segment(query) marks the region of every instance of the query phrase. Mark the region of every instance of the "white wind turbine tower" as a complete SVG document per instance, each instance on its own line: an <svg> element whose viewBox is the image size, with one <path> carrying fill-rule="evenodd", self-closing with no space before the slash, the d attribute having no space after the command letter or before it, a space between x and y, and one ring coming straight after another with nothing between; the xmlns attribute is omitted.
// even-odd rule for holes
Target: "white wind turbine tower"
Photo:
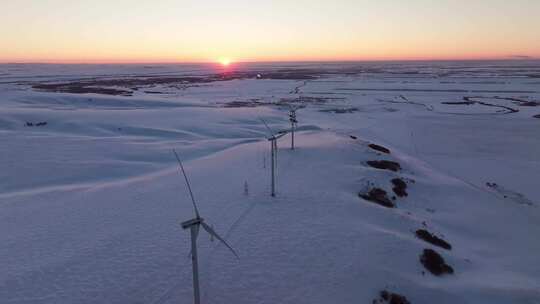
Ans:
<svg viewBox="0 0 540 304"><path fill-rule="evenodd" d="M198 268L197 241L198 233L199 235L200 226L209 233L211 237L214 237L220 241L238 258L239 258L237 254L231 246L212 229L209 225L205 223L203 218L200 216L193 194L191 187L180 158L174 148L173 151L178 162L185 180L192 201L195 214L195 218L181 223L183 229L190 229L191 233L191 252L193 272L194 304L200 304L200 298L199 277Z"/></svg>
<svg viewBox="0 0 540 304"><path fill-rule="evenodd" d="M291 150L293 150L295 149L294 142L295 129L298 123L296 115L296 111L298 110L298 107L292 107L289 112L289 120L291 124Z"/></svg>
<svg viewBox="0 0 540 304"><path fill-rule="evenodd" d="M266 138L270 142L271 152L271 196L275 198L275 173L277 165L277 140L282 137L286 135L286 132L281 132L277 134L274 133L269 127L264 120L261 119L261 120L270 133L270 136Z"/></svg>

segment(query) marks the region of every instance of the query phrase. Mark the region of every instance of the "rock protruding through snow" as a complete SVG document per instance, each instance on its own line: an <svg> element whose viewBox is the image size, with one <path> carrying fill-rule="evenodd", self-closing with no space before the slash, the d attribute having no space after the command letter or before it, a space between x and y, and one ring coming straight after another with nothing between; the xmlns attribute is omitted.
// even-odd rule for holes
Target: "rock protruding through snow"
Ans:
<svg viewBox="0 0 540 304"><path fill-rule="evenodd" d="M445 260L440 254L435 251L431 249L424 249L422 254L420 256L420 261L424 267L434 275L439 276L446 274L454 274L454 269L450 265L446 264Z"/></svg>
<svg viewBox="0 0 540 304"><path fill-rule="evenodd" d="M440 238L435 235L424 229L418 229L415 234L419 238L429 243L442 248L449 250L453 249L452 248L451 244L450 244L446 241L444 239Z"/></svg>
<svg viewBox="0 0 540 304"><path fill-rule="evenodd" d="M388 170L396 172L402 169L399 163L392 161L385 160L381 160L379 161L368 161L367 164L372 167L375 168L383 170Z"/></svg>
<svg viewBox="0 0 540 304"><path fill-rule="evenodd" d="M27 122L26 121L25 126L29 127L38 126L38 127L41 126L46 126L48 123L45 121L41 122L34 123L32 122Z"/></svg>
<svg viewBox="0 0 540 304"><path fill-rule="evenodd" d="M507 189L504 187L495 183L486 182L486 186L492 189L496 192L501 195L506 199L510 200L514 202L523 205L532 206L535 204L534 203L522 194L512 190Z"/></svg>
<svg viewBox="0 0 540 304"><path fill-rule="evenodd" d="M393 179L392 180L393 187L392 189L396 195L400 197L404 197L408 196L408 194L406 190L407 189L407 185L406 183L403 179L399 178L395 178Z"/></svg>
<svg viewBox="0 0 540 304"><path fill-rule="evenodd" d="M385 290L381 290L379 294L379 299L377 299L373 300L372 304L381 304L385 303L392 304L410 304L410 303L406 297L402 295Z"/></svg>
<svg viewBox="0 0 540 304"><path fill-rule="evenodd" d="M388 198L387 193L385 190L378 188L373 188L366 193L359 193L359 196L364 199L371 202L375 203L387 208L394 208L396 207L394 203Z"/></svg>
<svg viewBox="0 0 540 304"><path fill-rule="evenodd" d="M375 144L369 144L368 146L372 149L386 154L390 154L391 153L389 149L379 145Z"/></svg>

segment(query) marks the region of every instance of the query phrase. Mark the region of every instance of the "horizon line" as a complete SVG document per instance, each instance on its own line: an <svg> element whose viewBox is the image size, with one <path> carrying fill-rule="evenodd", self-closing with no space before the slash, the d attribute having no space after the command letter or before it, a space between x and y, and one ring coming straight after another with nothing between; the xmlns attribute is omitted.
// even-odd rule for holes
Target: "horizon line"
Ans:
<svg viewBox="0 0 540 304"><path fill-rule="evenodd" d="M464 62L471 61L535 61L540 60L540 57L534 57L529 57L483 58L434 58L430 59L424 58L383 59L348 59L340 60L332 59L310 60L258 60L236 61L231 62L232 65L237 64L275 63L344 63L377 62L439 62L462 61ZM41 60L31 61L4 61L0 60L0 64L63 64L68 65L72 64L85 65L97 65L136 64L219 64L219 61L134 61L117 61L113 60L93 61L80 61L76 60L70 61Z"/></svg>

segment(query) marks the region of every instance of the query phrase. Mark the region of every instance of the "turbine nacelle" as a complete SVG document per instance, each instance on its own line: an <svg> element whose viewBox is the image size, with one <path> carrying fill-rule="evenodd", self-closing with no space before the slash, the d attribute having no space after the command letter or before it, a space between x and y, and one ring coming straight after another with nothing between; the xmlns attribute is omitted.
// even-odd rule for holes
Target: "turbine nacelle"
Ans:
<svg viewBox="0 0 540 304"><path fill-rule="evenodd" d="M181 223L182 228L184 229L188 229L195 225L199 225L205 220L202 218L195 218Z"/></svg>
<svg viewBox="0 0 540 304"><path fill-rule="evenodd" d="M270 141L276 140L286 135L287 133L287 131L281 131L276 134L272 134L272 136L268 137L267 140Z"/></svg>

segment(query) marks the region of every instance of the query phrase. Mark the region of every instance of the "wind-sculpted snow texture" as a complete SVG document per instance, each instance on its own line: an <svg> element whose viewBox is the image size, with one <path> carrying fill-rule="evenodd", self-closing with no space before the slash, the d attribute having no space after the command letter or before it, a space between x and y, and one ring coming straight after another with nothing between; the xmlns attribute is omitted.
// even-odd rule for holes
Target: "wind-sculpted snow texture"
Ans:
<svg viewBox="0 0 540 304"><path fill-rule="evenodd" d="M482 62L335 63L241 64L224 69L208 65L0 65L0 291L0 303L15 304L46 303L192 303L190 237L179 223L193 217L189 196L177 170L173 147L181 154L202 214L239 254L239 261L222 245L202 235L198 238L202 303L366 303L399 300L404 303L537 303L540 299L540 186L540 123L538 119L540 96L540 63L532 61ZM288 113L290 104L300 106L293 152L288 134L279 141L276 199L270 196L270 160L267 130L260 117L276 132L289 129ZM384 194L388 208L369 200L374 189ZM431 260L444 259L444 275L434 275ZM390 163L395 170L381 168Z"/></svg>

